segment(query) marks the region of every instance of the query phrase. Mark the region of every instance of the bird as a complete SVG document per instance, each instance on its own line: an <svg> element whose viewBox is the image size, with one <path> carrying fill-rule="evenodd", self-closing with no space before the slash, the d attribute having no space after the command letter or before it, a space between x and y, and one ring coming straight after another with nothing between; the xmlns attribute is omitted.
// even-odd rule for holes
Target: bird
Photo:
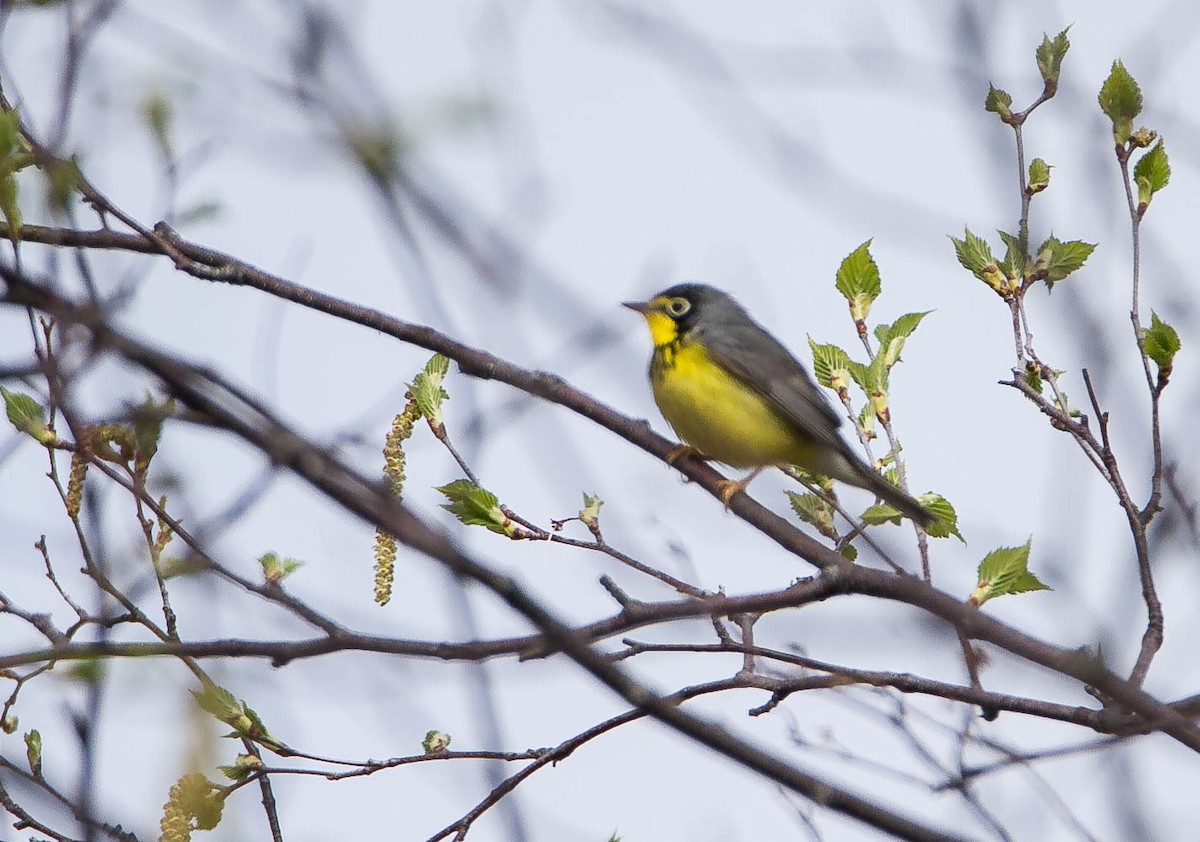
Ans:
<svg viewBox="0 0 1200 842"><path fill-rule="evenodd" d="M720 494L726 505L768 466L797 466L867 490L925 528L935 518L930 511L863 461L839 435L840 416L798 359L726 292L705 284L690 282L674 285L646 301L621 302L644 316L654 345L648 372L653 394L661 413L685 444L667 456L672 463L686 452L739 469L754 468L742 481L724 481Z"/></svg>

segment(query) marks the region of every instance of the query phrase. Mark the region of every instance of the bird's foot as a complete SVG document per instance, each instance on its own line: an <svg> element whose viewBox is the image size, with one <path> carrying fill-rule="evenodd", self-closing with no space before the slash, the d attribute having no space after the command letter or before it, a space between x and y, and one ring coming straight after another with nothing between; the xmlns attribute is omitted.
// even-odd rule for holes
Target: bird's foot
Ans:
<svg viewBox="0 0 1200 842"><path fill-rule="evenodd" d="M748 475L740 480L723 480L718 483L718 494L724 505L728 512L733 496L744 491L748 486L764 469L762 466L754 470Z"/></svg>
<svg viewBox="0 0 1200 842"><path fill-rule="evenodd" d="M705 456L698 449L686 444L680 444L671 450L665 457L667 463L673 466L680 459L689 456L704 460Z"/></svg>

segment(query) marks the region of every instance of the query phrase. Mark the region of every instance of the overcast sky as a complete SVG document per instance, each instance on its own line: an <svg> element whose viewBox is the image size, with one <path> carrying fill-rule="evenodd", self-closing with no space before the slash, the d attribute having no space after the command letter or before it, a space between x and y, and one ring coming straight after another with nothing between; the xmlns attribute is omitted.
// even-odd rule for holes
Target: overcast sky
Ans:
<svg viewBox="0 0 1200 842"><path fill-rule="evenodd" d="M934 583L965 597L985 552L1033 539L1032 566L1055 591L993 602L986 610L1063 647L1097 644L1119 673L1131 664L1145 622L1128 535L1111 493L1074 445L1009 388L1013 342L1004 304L957 264L947 235L1014 230L1019 209L1011 132L981 107L990 80L1024 106L1041 91L1032 53L1044 34L1072 26L1060 94L1029 120L1026 152L1053 165L1051 188L1034 201L1032 234L1100 243L1085 268L1054 291L1028 299L1037 347L1082 406L1082 366L1095 376L1135 498L1146 495L1148 406L1129 326L1129 223L1097 92L1114 59L1122 58L1146 96L1142 122L1166 137L1174 175L1145 220L1142 305L1179 326L1185 347L1163 406L1164 442L1186 489L1196 488L1195 272L1198 8L1185 2L842 3L358 2L327 4L328 50L301 101L293 70L306 60L292 3L120 3L84 57L60 152L78 152L89 179L144 224L172 216L184 235L306 285L425 324L523 365L547 369L665 433L644 376L650 345L640 319L618 305L687 278L727 288L804 360L808 338L856 349L853 325L832 282L841 259L868 238L884 280L871 322L931 309L892 375L893 411L914 491L937 490L956 506L965 540L935 543ZM668 469L605 431L501 385L450 375L447 422L485 483L518 512L540 523L574 514L584 491L603 497L605 535L614 545L703 587L737 593L778 588L809 572ZM101 289L137 291L120 321L138 335L224 371L275 406L285 419L375 473L385 430L426 353L252 292L188 279L163 260L112 254L96 260ZM452 733L454 748L550 746L623 708L566 661L489 664L490 690L473 667L340 655L276 670L254 662L213 667L288 742L320 754L376 758L414 752L430 727ZM217 556L248 574L266 549L308 562L291 589L357 628L424 639L503 635L525 627L495 601L473 592L469 620L451 583L432 562L402 552L395 603L382 610L371 603L371 531L223 435L168 425L157 462L185 485L168 493L187 523L204 527ZM520 820L531 840L673 840L803 838L797 812L812 813L829 840L872 838L863 828L800 803L652 724L622 728L518 788L518 816L485 818L470 838L501 839ZM197 739L182 669L164 662L114 666L101 743L101 812L152 839L167 789L192 760L229 763L235 744ZM276 782L288 840L425 838L469 808L490 788L482 766L448 762L336 783L297 777ZM962 803L793 745L790 735L905 764L908 750L861 706L890 704L863 692L795 698L767 717L744 716L766 696L746 691L697 704L695 709L887 803L983 837ZM961 658L951 637L892 604L847 600L771 617L760 629L775 646L794 644L823 660L961 680ZM1145 799L1155 838L1182 838L1196 764L1163 740L1145 739L1106 764L1085 757L1037 767L1096 838L1134 838L1121 800ZM51 605L33 543L43 532L71 570L73 543L36 446L0 432L0 579L6 592L33 605ZM480 529L462 540L575 621L615 610L596 577L607 573L641 599L670 593L617 566L560 547L510 544ZM64 10L9 11L0 40L0 80L46 142L58 127ZM1195 548L1167 542L1158 567L1168 635L1147 687L1162 699L1196 692ZM413 180L463 227L471 255L411 202L396 215L362 175L338 134L347 126L399 129ZM301 630L255 602L204 582L181 582L176 595L187 636L293 636ZM980 791L1016 838L1081 839L1025 774L990 778ZM435 522L453 528L434 489L459 475L429 434L412 441L405 499ZM994 689L1091 704L1080 690L999 656L983 680ZM39 727L49 747L71 741L61 683L27 688L21 727ZM664 658L631 664L662 691L736 671L736 661ZM144 570L125 497L109 495L104 510L108 554L131 579ZM112 365L93 372L83 392L98 415L140 400L149 384ZM1006 714L983 733L1028 750L1086 737ZM170 182L141 110L156 95L171 101L178 180ZM263 838L261 810L250 792L234 800L214 839ZM30 347L24 314L0 311L0 364L24 360ZM909 713L933 744L946 737L921 717L959 720L928 699ZM781 476L756 481L753 496L786 513ZM659 640L708 640L712 633L697 623L654 633ZM915 557L907 532L885 527L880 538L907 562ZM22 203L27 222L46 222L31 178ZM493 747L482 694L493 695L501 740ZM26 269L51 270L49 252L27 246ZM5 755L20 757L19 737L0 737Z"/></svg>

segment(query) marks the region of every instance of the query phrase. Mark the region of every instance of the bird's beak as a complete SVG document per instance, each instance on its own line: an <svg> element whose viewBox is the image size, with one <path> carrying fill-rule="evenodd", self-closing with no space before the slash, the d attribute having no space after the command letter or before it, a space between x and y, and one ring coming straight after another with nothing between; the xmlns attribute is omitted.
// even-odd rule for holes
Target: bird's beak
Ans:
<svg viewBox="0 0 1200 842"><path fill-rule="evenodd" d="M622 302L622 306L641 313L644 315L655 311L656 309L651 302L633 302L628 301Z"/></svg>

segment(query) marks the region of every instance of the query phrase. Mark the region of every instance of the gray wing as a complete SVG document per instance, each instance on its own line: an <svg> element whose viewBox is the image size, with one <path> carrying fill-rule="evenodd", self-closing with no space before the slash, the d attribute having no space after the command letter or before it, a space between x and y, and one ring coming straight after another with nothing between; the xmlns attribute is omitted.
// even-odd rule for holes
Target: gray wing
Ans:
<svg viewBox="0 0 1200 842"><path fill-rule="evenodd" d="M842 420L803 366L789 351L763 328L746 316L743 323L724 322L716 331L704 332L704 344L716 362L745 381L754 385L788 421L810 436L843 451L847 447L836 431Z"/></svg>

